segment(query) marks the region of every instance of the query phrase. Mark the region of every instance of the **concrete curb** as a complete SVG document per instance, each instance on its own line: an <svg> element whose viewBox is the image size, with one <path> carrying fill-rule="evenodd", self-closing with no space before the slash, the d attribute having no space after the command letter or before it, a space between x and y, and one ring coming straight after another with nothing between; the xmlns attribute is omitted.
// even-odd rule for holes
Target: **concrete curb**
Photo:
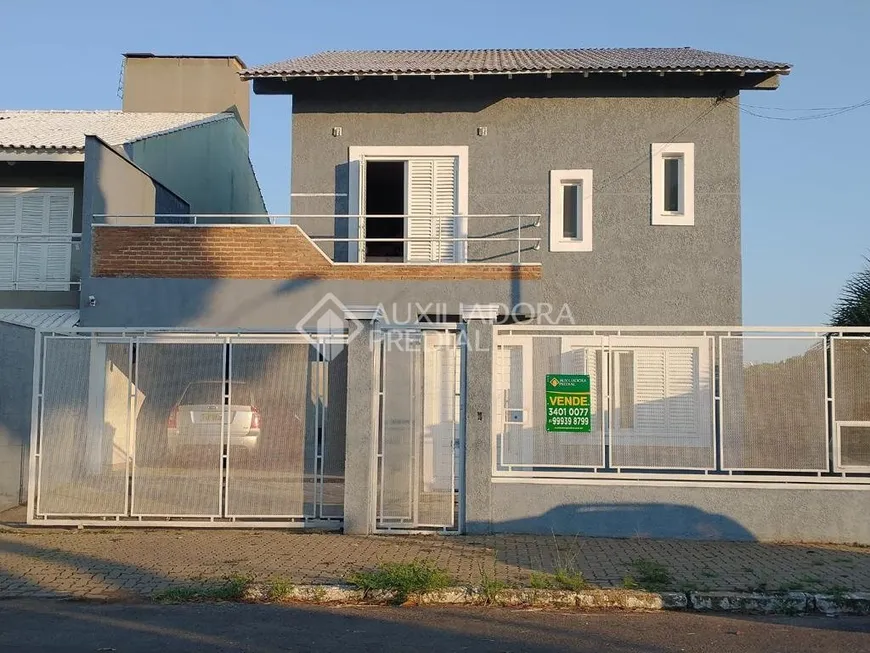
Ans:
<svg viewBox="0 0 870 653"><path fill-rule="evenodd" d="M725 612L743 614L783 614L788 615L818 613L830 616L845 615L870 615L870 593L848 593L840 595L825 595L802 592L790 592L775 594L728 592L653 592L619 589L595 589L576 591L537 589L505 589L489 592L476 588L455 587L407 598L409 602L421 605L485 605L598 609L615 609L631 611L688 610L703 612ZM305 585L293 587L281 600L321 603L390 603L396 600L396 594L388 591L367 594L355 588L339 585ZM256 583L247 588L244 599L251 601L270 600L268 585Z"/></svg>

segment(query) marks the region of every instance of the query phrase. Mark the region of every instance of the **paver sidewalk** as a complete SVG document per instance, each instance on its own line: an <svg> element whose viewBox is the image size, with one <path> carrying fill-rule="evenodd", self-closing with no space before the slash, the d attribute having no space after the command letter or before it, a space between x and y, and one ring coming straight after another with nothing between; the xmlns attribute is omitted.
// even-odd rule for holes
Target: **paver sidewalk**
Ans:
<svg viewBox="0 0 870 653"><path fill-rule="evenodd" d="M113 529L0 528L0 598L28 596L143 598L168 587L237 574L264 580L279 578L296 583L339 583L351 571L374 566L380 562L425 559L448 570L459 584L480 582L482 575L518 585L528 585L531 571L553 572L561 567L581 571L589 582L600 587L621 586L626 575L637 575L632 563L640 558L663 564L672 577L672 590L767 590L803 589L821 591L870 590L870 548L835 545L779 544L538 536L356 536L275 530ZM0 523L8 524L20 518L19 511L0 514Z"/></svg>

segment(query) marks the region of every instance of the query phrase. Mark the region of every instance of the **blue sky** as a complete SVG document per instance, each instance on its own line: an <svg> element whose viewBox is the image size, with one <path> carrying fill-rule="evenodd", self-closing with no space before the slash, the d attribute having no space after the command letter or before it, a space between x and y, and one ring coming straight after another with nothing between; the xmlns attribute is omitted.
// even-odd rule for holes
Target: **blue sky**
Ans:
<svg viewBox="0 0 870 653"><path fill-rule="evenodd" d="M851 105L870 97L867 67L870 62L870 3L863 0L659 0L618 0L611 2L580 0L436 0L435 4L409 0L144 0L137 2L114 0L0 0L3 31L0 48L5 70L0 93L0 108L106 109L120 107L117 91L123 51L147 51L165 54L239 54L250 66L327 49L392 48L586 47L688 46L792 63L795 69L778 91L744 93L744 104L793 109ZM870 251L870 164L870 106L836 117L811 121L773 121L745 115L741 116L744 322L752 325L816 324L827 321L831 305L846 278L863 265L862 257ZM253 97L251 153L270 212L286 213L289 201L289 99L285 96ZM770 115L803 116L807 111L759 111Z"/></svg>

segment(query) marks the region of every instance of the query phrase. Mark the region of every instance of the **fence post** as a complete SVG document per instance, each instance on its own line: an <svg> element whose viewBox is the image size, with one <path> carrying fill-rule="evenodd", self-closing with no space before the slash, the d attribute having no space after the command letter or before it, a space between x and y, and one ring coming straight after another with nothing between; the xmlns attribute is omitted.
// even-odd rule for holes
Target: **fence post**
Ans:
<svg viewBox="0 0 870 653"><path fill-rule="evenodd" d="M344 532L350 534L370 534L374 529L376 504L375 498L377 474L377 464L378 372L376 349L376 337L379 314L378 309L357 307L345 310L345 318L349 323L349 334L347 364L348 387L345 418L346 424L344 501Z"/></svg>
<svg viewBox="0 0 870 653"><path fill-rule="evenodd" d="M465 447L464 481L462 485L465 496L460 498L465 502L465 524L459 524L469 533L491 532L492 527L491 500L492 456L492 423L497 418L493 413L493 386L492 361L494 354L494 324L498 311L498 304L462 305L459 312L466 323L466 341L464 347L465 386L464 390L465 410L460 413L464 416Z"/></svg>

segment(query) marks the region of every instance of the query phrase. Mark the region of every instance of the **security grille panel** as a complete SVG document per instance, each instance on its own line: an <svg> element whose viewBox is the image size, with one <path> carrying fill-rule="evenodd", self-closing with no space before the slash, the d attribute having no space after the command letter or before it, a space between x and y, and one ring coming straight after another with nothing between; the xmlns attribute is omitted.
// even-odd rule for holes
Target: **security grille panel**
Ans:
<svg viewBox="0 0 870 653"><path fill-rule="evenodd" d="M44 351L45 371L43 390L43 416L40 437L40 462L37 513L42 515L95 516L123 515L126 511L131 373L129 344L103 343L85 338L46 338Z"/></svg>
<svg viewBox="0 0 870 653"><path fill-rule="evenodd" d="M612 336L609 341L612 351L614 412L611 435L611 466L623 468L708 469L714 466L712 420L712 404L711 341L705 338L659 337L642 339Z"/></svg>
<svg viewBox="0 0 870 653"><path fill-rule="evenodd" d="M721 337L721 361L723 468L737 470L769 470L824 471L828 469L827 454L826 357L824 339L807 337Z"/></svg>
<svg viewBox="0 0 870 653"><path fill-rule="evenodd" d="M454 333L417 331L387 333L382 344L380 427L378 450L377 519L378 528L452 528L456 526L456 479L459 424L461 419L458 399L459 387L459 350Z"/></svg>
<svg viewBox="0 0 870 653"><path fill-rule="evenodd" d="M505 398L503 426L498 449L499 465L521 470L525 467L598 467L603 465L603 456L601 402L601 371L602 351L600 338L535 337L506 339L497 350L497 375L500 385L497 393ZM591 407L591 433L551 432L546 431L545 386L546 374L586 374L590 375Z"/></svg>
<svg viewBox="0 0 870 653"><path fill-rule="evenodd" d="M222 453L226 435L227 418L224 348L224 343L176 343L140 341L137 345L136 391L142 396L137 403L135 460L132 479L132 515L219 517L221 510Z"/></svg>
<svg viewBox="0 0 870 653"><path fill-rule="evenodd" d="M870 422L847 422L838 424L838 431L836 447L837 454L836 467L838 471L870 472Z"/></svg>

